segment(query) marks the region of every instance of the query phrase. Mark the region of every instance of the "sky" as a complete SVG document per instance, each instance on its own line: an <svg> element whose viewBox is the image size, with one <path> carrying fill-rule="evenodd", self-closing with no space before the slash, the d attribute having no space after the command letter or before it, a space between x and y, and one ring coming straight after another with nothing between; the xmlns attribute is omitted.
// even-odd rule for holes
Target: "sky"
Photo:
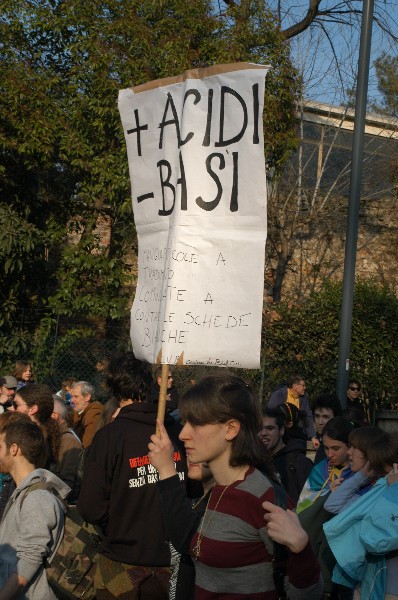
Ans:
<svg viewBox="0 0 398 600"><path fill-rule="evenodd" d="M347 90L354 87L357 73L361 24L361 13L357 16L348 13L336 18L334 23L323 18L323 29L319 24L315 24L290 41L292 60L302 75L305 86L305 99L338 105L344 105L347 100ZM380 104L380 95L378 91L376 74L373 65L375 60L384 51L393 56L398 55L398 0L374 0L374 16L383 27L373 24L372 35L368 94L368 102L376 102ZM276 12L279 4L282 18L282 30L305 17L310 0L264 0L264 3ZM351 7L361 12L364 0L321 0L320 11L337 6L344 10ZM226 9L223 0L212 0L216 11ZM382 28L391 30L396 36L396 41L382 31ZM349 24L338 23L339 18L346 20Z"/></svg>
<svg viewBox="0 0 398 600"><path fill-rule="evenodd" d="M318 26L314 26L291 41L292 56L296 65L303 74L305 85L305 97L310 100L328 103L337 105L344 104L347 98L347 90L355 85L358 63L361 22L362 16L351 18L352 25L346 25L338 23L323 22L328 35ZM390 29L397 37L395 41L388 35L374 21L372 29L371 51L368 96L368 102L375 101L380 103L380 95L378 91L376 74L373 65L375 60L384 51L394 56L398 55L398 1L374 0L374 15L384 27ZM282 0L281 5L288 11L282 23L283 27L287 26L293 17L303 16L308 5L308 0L296 1ZM320 9L338 4L337 0L322 0ZM357 8L362 8L362 2L354 1L350 3Z"/></svg>

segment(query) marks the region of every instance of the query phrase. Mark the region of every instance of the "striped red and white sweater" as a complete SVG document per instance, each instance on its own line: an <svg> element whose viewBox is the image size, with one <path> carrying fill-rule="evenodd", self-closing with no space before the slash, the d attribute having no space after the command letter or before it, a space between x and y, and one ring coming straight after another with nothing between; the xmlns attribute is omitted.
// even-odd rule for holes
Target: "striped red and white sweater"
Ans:
<svg viewBox="0 0 398 600"><path fill-rule="evenodd" d="M273 544L266 531L262 501L275 501L273 485L260 471L252 467L246 472L245 479L230 485L226 492L224 486L215 486L211 495L202 528L199 558L195 559L196 579L195 600L208 600L212 599L235 600L245 599L260 600L275 600L277 596L274 585L272 560ZM322 595L319 564L309 545L301 553L289 553L286 568L288 596L290 600L319 600ZM191 541L191 552L194 559L194 549L198 541L198 531ZM220 501L220 496L225 491Z"/></svg>

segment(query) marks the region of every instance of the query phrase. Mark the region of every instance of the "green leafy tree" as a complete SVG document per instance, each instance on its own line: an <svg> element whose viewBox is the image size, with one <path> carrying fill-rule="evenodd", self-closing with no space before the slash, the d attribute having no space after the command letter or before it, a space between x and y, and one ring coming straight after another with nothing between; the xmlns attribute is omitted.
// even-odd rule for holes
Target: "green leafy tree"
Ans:
<svg viewBox="0 0 398 600"><path fill-rule="evenodd" d="M398 117L398 56L391 56L385 53L383 53L375 62L376 76L377 74L379 92L382 94L382 105L374 107L390 116Z"/></svg>
<svg viewBox="0 0 398 600"><path fill-rule="evenodd" d="M75 337L77 318L94 332L100 317L110 327L118 320L126 318L134 281L134 263L136 240L132 216L127 158L117 103L118 90L155 79L177 74L187 69L223 62L248 61L271 63L274 68L267 82L265 118L267 122L266 149L268 162L275 167L281 165L295 143L293 103L296 91L296 81L289 54L273 14L258 0L231 8L225 14L215 16L211 0L188 2L181 0L100 0L68 2L64 0L3 0L0 24L0 87L2 98L0 113L0 226L0 249L2 285L2 364L36 349L41 362L48 353L45 340L55 333L56 328L63 332L72 327ZM106 242L98 227L99 223L105 224ZM35 315L30 324L24 314Z"/></svg>
<svg viewBox="0 0 398 600"><path fill-rule="evenodd" d="M335 393L338 353L339 324L341 300L341 283L326 281L320 290L298 305L283 302L267 312L264 332L265 346L263 357L263 399L267 398L270 392L291 374L297 372L307 379L310 398L314 398L318 394L326 391ZM398 333L398 301L394 289L387 285L382 286L374 281L358 281L355 286L350 366L350 374L361 381L365 399L371 408L394 407L398 405L397 387L398 383L396 364L398 357L396 341Z"/></svg>

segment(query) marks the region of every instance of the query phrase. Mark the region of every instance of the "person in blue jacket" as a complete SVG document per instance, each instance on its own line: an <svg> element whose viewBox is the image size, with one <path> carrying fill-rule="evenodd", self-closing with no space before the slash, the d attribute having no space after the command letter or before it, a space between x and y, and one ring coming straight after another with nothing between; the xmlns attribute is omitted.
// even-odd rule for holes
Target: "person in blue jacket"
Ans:
<svg viewBox="0 0 398 600"><path fill-rule="evenodd" d="M358 588L361 600L391 600L398 597L398 434L385 434L369 447L367 452L370 465L378 473L388 474L376 482L372 489L323 526L328 543L337 561L338 566L333 573L333 582L353 588Z"/></svg>
<svg viewBox="0 0 398 600"><path fill-rule="evenodd" d="M377 427L370 426L354 429L349 435L349 448L348 453L349 463L353 476L343 481L342 479L336 482L337 486L327 499L324 505L326 511L337 514L370 490L378 478L377 474L370 465L367 456L367 450L377 439L385 437L385 432Z"/></svg>

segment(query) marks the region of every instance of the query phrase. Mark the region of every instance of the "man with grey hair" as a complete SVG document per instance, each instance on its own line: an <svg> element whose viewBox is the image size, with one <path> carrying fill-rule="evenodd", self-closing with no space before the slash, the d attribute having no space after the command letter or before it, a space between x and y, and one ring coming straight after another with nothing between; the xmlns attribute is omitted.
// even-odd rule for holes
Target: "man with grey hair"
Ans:
<svg viewBox="0 0 398 600"><path fill-rule="evenodd" d="M89 383L84 381L80 381L74 383L70 390L71 396L71 404L74 411L74 419L73 426L75 431L82 443L83 448L86 448L90 445L98 427L98 422L103 406L97 401L93 400L94 392L94 387Z"/></svg>
<svg viewBox="0 0 398 600"><path fill-rule="evenodd" d="M51 466L51 471L55 474L71 488L71 491L67 498L68 503L75 503L79 493L80 486L77 475L82 448L80 440L74 431L70 427L73 421L74 414L72 408L68 405L58 396L54 394L54 409L52 417L58 423L60 434L60 444L57 462Z"/></svg>

